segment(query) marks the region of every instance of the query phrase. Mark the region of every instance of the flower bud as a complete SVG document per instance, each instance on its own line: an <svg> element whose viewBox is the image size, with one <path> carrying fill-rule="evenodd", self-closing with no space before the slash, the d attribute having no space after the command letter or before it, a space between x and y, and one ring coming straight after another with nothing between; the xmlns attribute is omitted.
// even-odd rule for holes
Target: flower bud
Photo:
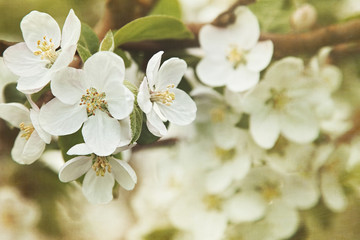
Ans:
<svg viewBox="0 0 360 240"><path fill-rule="evenodd" d="M317 12L315 8L312 5L308 4L303 4L293 13L290 19L290 22L293 29L297 31L302 31L310 29L316 23L317 17Z"/></svg>

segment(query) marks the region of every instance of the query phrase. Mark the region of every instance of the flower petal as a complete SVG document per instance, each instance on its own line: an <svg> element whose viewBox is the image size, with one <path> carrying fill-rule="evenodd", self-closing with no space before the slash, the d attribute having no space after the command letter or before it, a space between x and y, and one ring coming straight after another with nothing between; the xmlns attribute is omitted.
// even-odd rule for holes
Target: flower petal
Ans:
<svg viewBox="0 0 360 240"><path fill-rule="evenodd" d="M250 89L254 87L259 81L260 76L259 72L254 72L249 70L245 67L243 66L239 66L236 70L231 72L227 77L227 83L226 85L228 89L234 92L242 92Z"/></svg>
<svg viewBox="0 0 360 240"><path fill-rule="evenodd" d="M91 149L84 143L79 143L81 144L77 144L72 147L68 150L66 154L69 155L87 155L93 153Z"/></svg>
<svg viewBox="0 0 360 240"><path fill-rule="evenodd" d="M100 51L91 56L84 64L84 70L86 74L86 77L90 83L90 86L96 88L100 92L105 92L113 88L112 83L116 81L122 83L124 79L125 71L125 66L122 58L115 54L111 52L107 51Z"/></svg>
<svg viewBox="0 0 360 240"><path fill-rule="evenodd" d="M31 52L25 43L22 42L9 47L3 53L5 65L16 75L26 77L40 75L44 74L48 69L44 67L48 61L42 60L37 56L35 56L33 52Z"/></svg>
<svg viewBox="0 0 360 240"><path fill-rule="evenodd" d="M146 122L148 130L154 135L160 137L166 135L167 131L167 130L164 124L160 118L153 109L150 113L146 114L147 120L147 122Z"/></svg>
<svg viewBox="0 0 360 240"><path fill-rule="evenodd" d="M41 126L40 125L39 118L39 114L40 114L39 110L30 109L30 116L32 124L35 129L35 130L42 140L47 144L49 144L51 140L51 135L43 130Z"/></svg>
<svg viewBox="0 0 360 240"><path fill-rule="evenodd" d="M22 132L19 134L16 139L13 147L11 153L12 158L17 162L21 164L30 164L39 159L43 152L45 148L45 143L39 136L36 131L33 131L33 132L28 140L25 139L27 138L21 137Z"/></svg>
<svg viewBox="0 0 360 240"><path fill-rule="evenodd" d="M116 180L120 185L122 187L127 190L132 190L137 182L137 177L135 172L132 168L126 161L120 160L113 158L109 158L109 163L111 164L112 170L113 173Z"/></svg>
<svg viewBox="0 0 360 240"><path fill-rule="evenodd" d="M269 149L273 147L278 137L279 137L280 129L278 117L270 108L265 108L265 106L262 110L252 114L250 117L250 132L255 142L262 147L266 149Z"/></svg>
<svg viewBox="0 0 360 240"><path fill-rule="evenodd" d="M68 66L73 60L75 53L77 45L71 45L65 48L62 48L55 62L51 67L50 70L51 72L55 72L59 70Z"/></svg>
<svg viewBox="0 0 360 240"><path fill-rule="evenodd" d="M113 82L112 87L114 88L108 89L107 88L106 95L106 100L108 105L108 109L111 115L115 118L120 120L125 118L130 115L131 112L133 111L134 101L135 98L133 93L126 87L120 82Z"/></svg>
<svg viewBox="0 0 360 240"><path fill-rule="evenodd" d="M140 108L145 114L147 114L151 111L152 107L152 104L150 100L150 95L148 86L148 82L146 77L144 77L144 79L140 85L137 97L137 101Z"/></svg>
<svg viewBox="0 0 360 240"><path fill-rule="evenodd" d="M264 200L258 193L252 192L247 191L236 195L226 202L225 206L225 210L229 217L231 221L237 223L255 221L263 217L267 208L267 204Z"/></svg>
<svg viewBox="0 0 360 240"><path fill-rule="evenodd" d="M83 193L89 202L95 204L105 204L109 202L113 199L112 190L113 187L115 182L113 175L107 172L106 172L104 176L96 176L96 175L95 171L91 170L86 173L83 183L83 185L82 189Z"/></svg>
<svg viewBox="0 0 360 240"><path fill-rule="evenodd" d="M322 195L323 195L323 199L327 207L336 212L340 212L344 210L347 206L347 199L341 185L338 180L334 174L325 172L321 174L321 186L320 184Z"/></svg>
<svg viewBox="0 0 360 240"><path fill-rule="evenodd" d="M164 90L170 85L174 85L176 88L184 75L187 68L187 65L185 61L181 59L177 58L172 58L167 60L161 65L161 66L157 75L155 85L155 90Z"/></svg>
<svg viewBox="0 0 360 240"><path fill-rule="evenodd" d="M88 120L84 124L82 131L83 137L85 142L88 146L96 155L101 156L107 156L112 154L119 145L121 136L119 121L114 118L110 117L104 112L97 110L94 116L90 116Z"/></svg>
<svg viewBox="0 0 360 240"><path fill-rule="evenodd" d="M56 98L54 98L40 109L40 114L39 118L40 122L40 125L44 130L53 135L67 135L76 132L81 126L83 122L87 120L87 114L86 110L84 106L70 105L65 104L60 101Z"/></svg>
<svg viewBox="0 0 360 240"><path fill-rule="evenodd" d="M60 29L57 23L49 14L41 12L36 11L32 11L27 15L23 18L20 25L24 40L30 50L34 52L38 50L37 46L38 41L43 40L44 36L48 42L51 38L54 45L55 50L60 44L61 34Z"/></svg>
<svg viewBox="0 0 360 240"><path fill-rule="evenodd" d="M262 70L268 66L271 60L273 53L273 44L271 40L266 41L258 42L250 51L246 56L246 66L249 70L253 71L258 72Z"/></svg>
<svg viewBox="0 0 360 240"><path fill-rule="evenodd" d="M161 61L161 58L164 52L163 51L159 51L159 52L152 56L150 60L148 62L146 70L146 76L148 80L149 85L151 90L153 90L153 86L155 85L155 81L157 77L157 73L158 73Z"/></svg>
<svg viewBox="0 0 360 240"><path fill-rule="evenodd" d="M31 122L29 114L30 114L29 109L24 106L24 105L17 103L1 103L0 106L0 118L1 118L8 122L13 126L19 128L19 126L22 122L25 123L31 123Z"/></svg>
<svg viewBox="0 0 360 240"><path fill-rule="evenodd" d="M120 126L120 130L121 136L120 141L118 147L122 147L128 145L130 142L132 138L131 126L130 117L127 117L119 121Z"/></svg>
<svg viewBox="0 0 360 240"><path fill-rule="evenodd" d="M204 83L210 86L216 87L218 86L222 86L226 84L226 77L223 77L229 75L233 70L230 65L225 62L219 61L220 60L215 60L205 57L199 63L196 68L196 72L200 80Z"/></svg>
<svg viewBox="0 0 360 240"><path fill-rule="evenodd" d="M171 122L180 125L186 125L190 123L195 119L196 115L197 108L195 103L188 94L183 91L179 89L174 89L170 90L175 94L175 99L171 105L169 106L162 104L158 104L160 110L163 115Z"/></svg>
<svg viewBox="0 0 360 240"><path fill-rule="evenodd" d="M61 43L61 48L65 48L71 45L76 45L79 39L81 30L81 23L77 16L75 14L73 10L74 9L70 9L69 13L66 19L63 27Z"/></svg>
<svg viewBox="0 0 360 240"><path fill-rule="evenodd" d="M304 106L304 104L293 104L287 108L286 113L282 114L280 118L280 123L281 133L288 139L298 143L308 143L316 139L319 133L319 126L316 117L312 111L311 112L310 106Z"/></svg>
<svg viewBox="0 0 360 240"><path fill-rule="evenodd" d="M84 80L84 75L83 70L79 69L71 68L66 68L56 73L51 83L51 90L54 96L58 98L62 102L66 104L70 104L71 105L80 102L82 95L86 93L86 89L89 88Z"/></svg>
<svg viewBox="0 0 360 240"><path fill-rule="evenodd" d="M92 166L92 162L91 157L85 156L80 156L78 157L72 158L72 159L68 161L60 168L59 173L59 177L60 181L65 182L69 182L75 180L84 174L88 171L92 171L91 166Z"/></svg>

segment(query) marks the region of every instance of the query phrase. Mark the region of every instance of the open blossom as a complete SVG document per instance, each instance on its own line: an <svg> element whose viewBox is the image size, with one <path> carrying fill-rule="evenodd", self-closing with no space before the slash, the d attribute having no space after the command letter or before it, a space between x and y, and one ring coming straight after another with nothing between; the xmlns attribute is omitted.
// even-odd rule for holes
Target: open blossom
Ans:
<svg viewBox="0 0 360 240"><path fill-rule="evenodd" d="M112 190L116 180L124 189L129 190L133 189L137 181L137 177L135 172L125 160L120 160L110 155L108 156L100 156L93 154L90 148L85 144L77 144L66 153L72 155L85 155L76 157L66 162L59 171L59 179L63 182L69 182L74 180L85 174L82 186L83 193L89 202L97 204L104 204L109 202L113 199ZM117 150L118 152L130 147L124 147Z"/></svg>
<svg viewBox="0 0 360 240"><path fill-rule="evenodd" d="M67 135L75 132L80 129L83 124L82 133L85 143L92 149L94 153L100 156L106 156L114 152L116 148L120 145L124 138L128 138L129 125L122 127L119 121L127 118L133 110L134 96L123 84L125 70L124 61L114 53L105 51L96 53L85 62L83 70L69 68L59 71L51 83L52 92L56 97L41 108L40 115L40 122L43 128L52 135Z"/></svg>
<svg viewBox="0 0 360 240"><path fill-rule="evenodd" d="M236 11L237 18L235 23L225 28L220 28L210 25L206 25L200 30L199 37L201 48L205 51L205 55L198 65L196 71L201 81L207 85L216 87L225 85L230 91L239 92L245 91L253 87L258 83L260 75L260 71L267 67L272 57L273 51L273 45L271 41L258 42L260 34L259 25L255 16L247 7L239 7Z"/></svg>
<svg viewBox="0 0 360 240"><path fill-rule="evenodd" d="M299 143L308 143L316 139L319 133L319 124L316 116L314 107L315 101L311 98L312 94L308 81L303 74L304 70L304 66L302 60L294 57L289 57L275 63L266 73L263 81L252 91L246 96L243 103L244 111L250 114L250 132L255 142L260 146L266 149L272 148L279 137L280 133L289 140Z"/></svg>
<svg viewBox="0 0 360 240"><path fill-rule="evenodd" d="M11 153L13 160L21 164L30 164L39 159L45 148L46 144L49 144L51 140L51 136L42 129L39 123L39 110L35 104L32 104L33 108L30 110L23 105L18 103L0 103L0 118L1 118L9 122L11 125L20 129L20 131L16 139L13 147Z"/></svg>
<svg viewBox="0 0 360 240"><path fill-rule="evenodd" d="M147 126L150 132L155 135L160 137L166 134L167 130L163 121L167 121L179 125L186 125L192 122L195 118L197 109L193 100L183 91L177 88L186 70L187 65L183 60L176 58L172 58L164 62L160 68L162 52L161 50L149 60L146 71L146 76L140 86L137 98L139 106L146 115L147 119Z"/></svg>
<svg viewBox="0 0 360 240"><path fill-rule="evenodd" d="M19 76L17 88L21 92L29 94L36 92L42 89L49 81L53 79L55 73L61 69L68 66L73 59L80 35L81 27L80 21L75 14L73 10L70 10L63 27L62 34L56 21L48 14L36 11L31 12L23 18L20 25L25 43L24 41L8 48L4 53L4 59L5 63L13 73Z"/></svg>

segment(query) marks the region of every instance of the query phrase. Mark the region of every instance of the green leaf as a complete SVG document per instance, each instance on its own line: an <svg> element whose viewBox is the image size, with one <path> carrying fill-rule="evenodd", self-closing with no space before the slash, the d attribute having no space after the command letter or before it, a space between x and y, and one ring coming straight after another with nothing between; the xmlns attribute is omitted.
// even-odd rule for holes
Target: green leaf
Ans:
<svg viewBox="0 0 360 240"><path fill-rule="evenodd" d="M149 15L166 15L181 19L182 15L181 8L180 4L178 0L158 0L156 4L152 10Z"/></svg>
<svg viewBox="0 0 360 240"><path fill-rule="evenodd" d="M78 42L78 45L80 45L88 50L91 54L93 54L97 52L99 48L99 40L97 36L93 31L91 27L84 23L82 23L81 26L81 33L80 38Z"/></svg>
<svg viewBox="0 0 360 240"><path fill-rule="evenodd" d="M17 83L9 83L4 87L3 92L4 99L6 103L16 102L22 104L27 100L25 95L16 89Z"/></svg>
<svg viewBox="0 0 360 240"><path fill-rule="evenodd" d="M100 44L99 51L114 51L114 38L113 34L111 30L109 30Z"/></svg>
<svg viewBox="0 0 360 240"><path fill-rule="evenodd" d="M129 54L125 52L119 48L116 48L114 51L114 53L121 57L123 60L126 68L130 67L132 63L131 61L131 57L130 54Z"/></svg>
<svg viewBox="0 0 360 240"><path fill-rule="evenodd" d="M135 99L138 93L138 89L135 85L130 82L126 80L125 79L124 84L134 95L135 97Z"/></svg>
<svg viewBox="0 0 360 240"><path fill-rule="evenodd" d="M92 56L92 55L88 49L79 44L77 46L77 50L84 64L85 62L88 58Z"/></svg>
<svg viewBox="0 0 360 240"><path fill-rule="evenodd" d="M72 134L64 136L59 136L58 141L58 145L62 153L63 158L65 161L69 160L74 157L66 154L69 149L75 145L80 143L84 143L84 141L82 135L81 130L80 128L78 131Z"/></svg>
<svg viewBox="0 0 360 240"><path fill-rule="evenodd" d="M175 39L188 39L193 38L193 34L188 30L184 23L175 17L169 16L153 15L155 16L148 16L137 19L127 24L117 31L114 36L115 43L115 47L128 42L136 42L146 40Z"/></svg>
<svg viewBox="0 0 360 240"><path fill-rule="evenodd" d="M131 143L132 143L136 142L139 138L141 134L143 121L143 113L141 109L139 107L137 103L134 103L134 107L133 111L130 115L130 117L132 136Z"/></svg>

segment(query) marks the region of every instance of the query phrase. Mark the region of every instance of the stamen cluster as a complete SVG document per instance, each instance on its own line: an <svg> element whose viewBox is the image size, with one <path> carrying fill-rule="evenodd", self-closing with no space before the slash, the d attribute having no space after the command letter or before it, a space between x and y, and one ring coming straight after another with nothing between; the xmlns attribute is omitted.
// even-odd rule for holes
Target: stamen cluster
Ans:
<svg viewBox="0 0 360 240"><path fill-rule="evenodd" d="M91 88L86 90L86 94L84 94L81 98L80 106L81 105L86 105L88 116L95 115L95 110L97 109L105 111L107 111L107 103L105 99L106 95L105 92L99 93L95 88L91 87Z"/></svg>

